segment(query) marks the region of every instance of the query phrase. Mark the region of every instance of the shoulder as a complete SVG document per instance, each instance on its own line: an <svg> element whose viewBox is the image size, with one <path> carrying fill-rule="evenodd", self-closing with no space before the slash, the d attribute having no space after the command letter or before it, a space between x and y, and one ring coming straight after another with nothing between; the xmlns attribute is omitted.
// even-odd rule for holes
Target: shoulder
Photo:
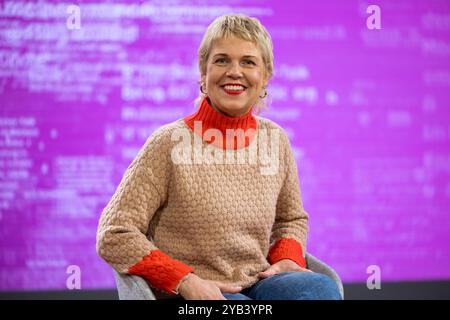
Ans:
<svg viewBox="0 0 450 320"><path fill-rule="evenodd" d="M163 125L159 127L149 136L144 144L141 148L138 154L138 158L143 158L149 160L157 160L157 159L166 161L174 144L172 137L173 132L177 130L185 130L186 127L182 118L173 122Z"/></svg>
<svg viewBox="0 0 450 320"><path fill-rule="evenodd" d="M147 140L145 144L146 147L155 147L157 146L161 148L168 147L172 146L172 136L175 131L180 130L185 130L186 126L184 123L183 119L180 119L164 125L157 128L150 136Z"/></svg>
<svg viewBox="0 0 450 320"><path fill-rule="evenodd" d="M166 142L166 140L170 140L171 137L174 131L187 128L186 127L186 126L183 119L178 119L180 120L177 120L159 127L155 130L149 138L149 140L154 140Z"/></svg>
<svg viewBox="0 0 450 320"><path fill-rule="evenodd" d="M277 139L273 140L269 139L264 141L271 144L271 148L273 146L273 142L278 141L279 158L285 171L288 170L292 170L292 168L296 167L296 162L293 149L288 135L285 129L281 126L272 120L257 116L258 126L258 132L260 129L266 131L266 136L270 137L274 134L278 135Z"/></svg>
<svg viewBox="0 0 450 320"><path fill-rule="evenodd" d="M280 125L272 120L263 117L257 116L255 116L258 126L258 130L264 130L269 131L268 134L272 134L274 133L279 135L280 141L283 145L289 146L290 145L289 138L284 128Z"/></svg>

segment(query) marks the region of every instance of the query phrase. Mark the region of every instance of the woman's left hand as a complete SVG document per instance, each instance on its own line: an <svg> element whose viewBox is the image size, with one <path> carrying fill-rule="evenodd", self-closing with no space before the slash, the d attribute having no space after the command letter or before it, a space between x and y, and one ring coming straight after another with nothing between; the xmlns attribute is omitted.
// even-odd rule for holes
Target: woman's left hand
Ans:
<svg viewBox="0 0 450 320"><path fill-rule="evenodd" d="M283 259L279 261L270 266L269 268L262 272L259 272L258 275L261 278L267 278L273 275L284 272L296 271L297 272L312 272L312 271L305 268L300 267L298 264L293 261L289 259Z"/></svg>

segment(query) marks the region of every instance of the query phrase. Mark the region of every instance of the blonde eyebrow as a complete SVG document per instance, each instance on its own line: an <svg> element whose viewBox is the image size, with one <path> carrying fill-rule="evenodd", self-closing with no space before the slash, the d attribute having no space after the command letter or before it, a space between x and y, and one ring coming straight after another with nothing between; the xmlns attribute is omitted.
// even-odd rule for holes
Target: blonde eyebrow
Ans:
<svg viewBox="0 0 450 320"><path fill-rule="evenodd" d="M218 53L214 55L213 58L219 56L224 56L228 57L228 54L224 53ZM241 58L253 58L257 59L257 56L251 55L246 55Z"/></svg>

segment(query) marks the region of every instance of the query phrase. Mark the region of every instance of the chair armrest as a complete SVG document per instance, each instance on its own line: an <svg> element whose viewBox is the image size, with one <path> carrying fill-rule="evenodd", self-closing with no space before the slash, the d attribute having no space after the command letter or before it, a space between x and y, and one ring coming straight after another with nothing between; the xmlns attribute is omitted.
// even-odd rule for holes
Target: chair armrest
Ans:
<svg viewBox="0 0 450 320"><path fill-rule="evenodd" d="M342 299L344 299L344 291L342 282L339 276L335 270L322 261L312 255L308 253L307 253L305 258L306 260L307 267L309 270L329 276L331 279L335 281L337 285L341 295Z"/></svg>
<svg viewBox="0 0 450 320"><path fill-rule="evenodd" d="M120 300L156 300L155 296L145 279L139 276L126 274L121 274L114 270L115 279L116 279L117 288Z"/></svg>

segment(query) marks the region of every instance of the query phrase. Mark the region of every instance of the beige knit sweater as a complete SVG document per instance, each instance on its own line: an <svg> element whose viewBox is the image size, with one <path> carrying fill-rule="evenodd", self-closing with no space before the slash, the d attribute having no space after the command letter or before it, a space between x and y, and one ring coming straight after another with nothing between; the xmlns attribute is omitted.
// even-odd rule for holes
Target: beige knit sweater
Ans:
<svg viewBox="0 0 450 320"><path fill-rule="evenodd" d="M303 256L306 251L307 227L308 216L302 205L296 164L288 139L283 129L271 121L257 116L257 132L249 147L238 150L226 150L228 156L249 155L251 150L259 151L267 147L267 142L260 139L264 132L278 135L279 144L272 146L272 152L278 150L276 166L272 157L271 164L276 170L267 175L267 156L264 162L260 156L256 162L234 163L212 163L205 161L174 163L174 150L180 150L181 137L191 146L201 146L204 153L214 147L204 141L199 142L198 137L182 119L161 127L152 134L128 168L114 195L103 211L100 219L97 236L97 253L118 272L138 274L146 278L153 287L170 293L183 276L194 271L199 277L248 287L258 281L258 272L263 271L273 263L283 258L289 258L304 266ZM293 252L292 242L278 241L282 239L299 243L298 252ZM271 262L269 251L273 247Z"/></svg>

